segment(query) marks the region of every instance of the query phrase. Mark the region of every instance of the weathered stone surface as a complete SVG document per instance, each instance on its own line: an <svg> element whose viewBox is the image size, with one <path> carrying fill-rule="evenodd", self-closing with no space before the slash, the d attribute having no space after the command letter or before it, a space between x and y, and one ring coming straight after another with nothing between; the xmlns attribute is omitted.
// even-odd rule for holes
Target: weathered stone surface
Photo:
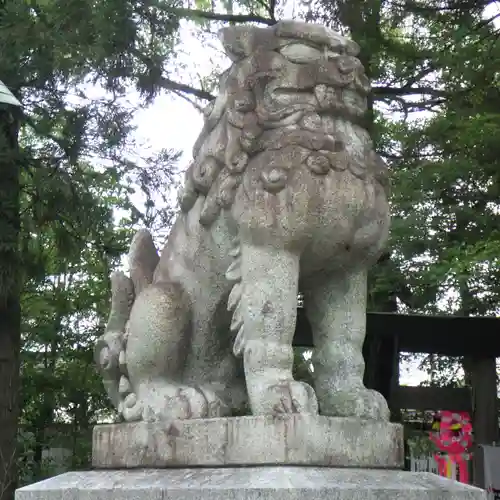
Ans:
<svg viewBox="0 0 500 500"><path fill-rule="evenodd" d="M148 231L139 231L130 248L130 277L114 274L112 309L105 335L98 342L95 355L110 397L126 421L165 421L219 417L236 413L232 410L246 405L254 416L304 413L387 421L389 413L385 399L379 394L364 387L362 347L365 334L367 269L377 260L387 240L389 228L388 175L384 162L375 154L369 133L363 128L369 84L357 55L358 45L321 25L284 20L272 27L230 26L220 31L220 39L233 64L220 78L219 95L206 109L204 127L196 143L179 198L181 209L160 259ZM293 378L293 349L299 283L314 336L314 388Z"/></svg>
<svg viewBox="0 0 500 500"><path fill-rule="evenodd" d="M17 490L15 500L306 500L486 500L486 491L428 473L416 473L392 471L303 467L250 467L246 468L210 469L206 468L155 470L70 472Z"/></svg>
<svg viewBox="0 0 500 500"><path fill-rule="evenodd" d="M175 422L168 427L159 423L148 423L144 422L102 425L95 426L93 437L93 466L99 468L111 468L204 466L262 465L266 464L315 465L342 467L399 468L403 466L403 430L401 425L384 422L342 418L336 418L297 414L278 418L270 416L184 420Z"/></svg>

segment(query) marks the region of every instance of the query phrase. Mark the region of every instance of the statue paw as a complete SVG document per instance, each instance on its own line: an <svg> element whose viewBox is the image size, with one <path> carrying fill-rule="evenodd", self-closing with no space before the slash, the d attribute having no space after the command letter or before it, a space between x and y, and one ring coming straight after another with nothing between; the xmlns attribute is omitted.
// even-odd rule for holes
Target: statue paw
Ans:
<svg viewBox="0 0 500 500"><path fill-rule="evenodd" d="M390 414L388 405L385 399L379 392L363 387L342 391L334 392L327 401L321 403L321 414L325 415L341 417L354 417L364 419L380 420L387 421Z"/></svg>
<svg viewBox="0 0 500 500"><path fill-rule="evenodd" d="M259 406L264 410L263 413L275 415L297 413L318 413L318 405L316 396L313 388L305 383L291 380L282 382L269 386L266 390L262 392L262 398Z"/></svg>
<svg viewBox="0 0 500 500"><path fill-rule="evenodd" d="M156 388L142 398L144 407L143 416L143 420L150 422L180 420L206 417L208 412L207 401L202 393L193 388L185 386L179 386L171 384L165 384Z"/></svg>
<svg viewBox="0 0 500 500"><path fill-rule="evenodd" d="M143 416L143 405L138 399L136 393L129 393L125 398L118 406L118 410L121 415L126 422L132 422L141 420Z"/></svg>
<svg viewBox="0 0 500 500"><path fill-rule="evenodd" d="M134 421L141 420L150 422L179 420L226 416L229 412L227 406L212 392L204 388L197 388L166 383L156 383L139 387L138 393L142 396L137 397L135 393L129 394L120 405L120 411L126 421Z"/></svg>
<svg viewBox="0 0 500 500"><path fill-rule="evenodd" d="M215 391L211 390L208 386L200 386L195 388L199 392L204 396L207 406L206 417L211 418L215 418L229 416L231 413L229 406L217 395Z"/></svg>

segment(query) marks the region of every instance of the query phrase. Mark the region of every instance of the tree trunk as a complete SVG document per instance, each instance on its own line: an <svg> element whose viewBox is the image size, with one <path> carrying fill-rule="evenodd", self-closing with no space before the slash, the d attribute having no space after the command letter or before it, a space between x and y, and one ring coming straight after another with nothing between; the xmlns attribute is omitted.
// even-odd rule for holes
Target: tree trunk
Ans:
<svg viewBox="0 0 500 500"><path fill-rule="evenodd" d="M17 481L16 453L19 407L19 389L20 315L20 264L19 245L20 223L19 205L20 185L20 160L18 146L18 130L17 109L0 105L0 168L0 500L13 500Z"/></svg>

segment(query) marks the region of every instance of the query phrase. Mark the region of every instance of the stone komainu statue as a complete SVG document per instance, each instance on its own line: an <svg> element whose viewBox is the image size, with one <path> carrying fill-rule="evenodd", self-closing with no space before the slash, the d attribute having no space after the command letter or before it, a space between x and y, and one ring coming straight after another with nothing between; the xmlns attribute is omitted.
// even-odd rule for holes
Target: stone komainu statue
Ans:
<svg viewBox="0 0 500 500"><path fill-rule="evenodd" d="M265 28L249 26L224 28L219 35L232 64L220 79L220 95L206 108L204 127L197 142L180 197L181 211L159 258L148 231L139 231L130 248L130 278L119 272L112 276L112 309L105 334L97 341L96 358L110 397L126 421L202 418L228 415L248 400L253 415L306 412L321 414L387 420L388 407L380 393L364 388L362 347L365 335L366 270L377 260L387 240L390 222L387 195L388 179L385 163L377 156L363 123L370 86L357 55L357 44L319 25L287 21ZM313 332L315 389L292 378L294 336L299 286L305 297L305 307Z"/></svg>

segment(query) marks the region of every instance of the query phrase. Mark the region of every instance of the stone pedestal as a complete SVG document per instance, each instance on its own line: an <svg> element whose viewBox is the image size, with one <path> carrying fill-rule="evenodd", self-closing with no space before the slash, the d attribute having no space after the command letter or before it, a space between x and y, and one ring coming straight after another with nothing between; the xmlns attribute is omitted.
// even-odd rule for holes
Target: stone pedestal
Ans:
<svg viewBox="0 0 500 500"><path fill-rule="evenodd" d="M298 414L284 417L244 417L177 421L168 426L141 422L96 426L93 437L93 464L97 471L71 472L16 490L16 500L279 500L486 500L486 493L482 490L427 473L402 472L403 426L389 423Z"/></svg>
<svg viewBox="0 0 500 500"><path fill-rule="evenodd" d="M486 493L482 490L443 478L430 473L413 473L391 470L347 469L321 467L259 466L260 467L217 468L151 469L147 470L71 472L16 490L16 500L309 500L486 500Z"/></svg>
<svg viewBox="0 0 500 500"><path fill-rule="evenodd" d="M268 416L201 419L177 421L165 428L165 424L139 422L95 426L93 437L93 467L101 469L184 467L202 466L210 467L268 465L298 465L342 467L389 468L403 468L403 429L401 425L385 422L302 414L296 414L280 418Z"/></svg>

